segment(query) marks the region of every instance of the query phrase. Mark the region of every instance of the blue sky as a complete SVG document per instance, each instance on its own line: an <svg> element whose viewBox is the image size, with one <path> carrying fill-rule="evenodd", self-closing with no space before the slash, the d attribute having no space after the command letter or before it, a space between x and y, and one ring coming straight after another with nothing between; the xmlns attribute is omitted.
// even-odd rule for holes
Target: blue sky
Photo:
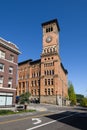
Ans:
<svg viewBox="0 0 87 130"><path fill-rule="evenodd" d="M83 94L87 97L87 0L0 0L0 37L1 37L16 44L19 48L22 53L19 57L19 62L29 59L31 59L35 60L39 59L42 51L42 29L41 24L44 22L57 18L59 23L60 29L60 54L61 60L64 66L68 71L68 80L69 80L73 83L74 87L76 93Z"/></svg>

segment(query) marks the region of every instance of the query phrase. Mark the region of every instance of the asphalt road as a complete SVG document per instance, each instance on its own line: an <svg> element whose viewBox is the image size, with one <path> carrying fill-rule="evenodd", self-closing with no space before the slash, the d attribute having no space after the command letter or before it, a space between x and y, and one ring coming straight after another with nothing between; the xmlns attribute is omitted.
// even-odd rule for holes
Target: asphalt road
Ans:
<svg viewBox="0 0 87 130"><path fill-rule="evenodd" d="M78 108L73 108L75 109L69 108L59 108L52 106L46 106L47 110L45 111L31 113L17 114L19 115L2 116L0 118L0 130L50 130L48 129L53 130L87 130L87 111L86 109Z"/></svg>

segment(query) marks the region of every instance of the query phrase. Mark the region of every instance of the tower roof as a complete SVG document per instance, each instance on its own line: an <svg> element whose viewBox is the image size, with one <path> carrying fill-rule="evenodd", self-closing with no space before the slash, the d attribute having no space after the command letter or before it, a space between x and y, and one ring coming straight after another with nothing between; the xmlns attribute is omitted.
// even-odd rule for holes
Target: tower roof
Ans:
<svg viewBox="0 0 87 130"><path fill-rule="evenodd" d="M55 19L42 23L42 26L44 26L52 23L56 23L58 29L60 32L60 26L59 28L58 20L56 19Z"/></svg>

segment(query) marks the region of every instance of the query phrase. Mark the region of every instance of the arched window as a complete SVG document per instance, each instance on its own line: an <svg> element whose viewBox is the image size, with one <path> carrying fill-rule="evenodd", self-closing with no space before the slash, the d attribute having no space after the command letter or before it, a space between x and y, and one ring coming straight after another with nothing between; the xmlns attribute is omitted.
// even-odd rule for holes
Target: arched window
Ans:
<svg viewBox="0 0 87 130"><path fill-rule="evenodd" d="M46 29L46 33L53 31L53 27L49 27L47 28Z"/></svg>
<svg viewBox="0 0 87 130"><path fill-rule="evenodd" d="M52 48L50 48L50 52L52 52Z"/></svg>
<svg viewBox="0 0 87 130"><path fill-rule="evenodd" d="M53 88L52 87L51 92L53 96L54 92Z"/></svg>
<svg viewBox="0 0 87 130"><path fill-rule="evenodd" d="M48 28L46 28L46 33L49 32Z"/></svg>
<svg viewBox="0 0 87 130"><path fill-rule="evenodd" d="M44 75L46 75L46 71L44 71Z"/></svg>
<svg viewBox="0 0 87 130"><path fill-rule="evenodd" d="M47 89L45 89L45 95L47 95Z"/></svg>
<svg viewBox="0 0 87 130"><path fill-rule="evenodd" d="M51 74L51 69L50 71L50 76Z"/></svg>
<svg viewBox="0 0 87 130"><path fill-rule="evenodd" d="M51 27L51 31L53 31L53 27Z"/></svg>
<svg viewBox="0 0 87 130"><path fill-rule="evenodd" d="M48 85L50 85L50 79L48 79Z"/></svg>
<svg viewBox="0 0 87 130"><path fill-rule="evenodd" d="M47 53L49 53L49 47L47 50Z"/></svg>
<svg viewBox="0 0 87 130"><path fill-rule="evenodd" d="M46 49L44 49L44 53L46 53Z"/></svg>
<svg viewBox="0 0 87 130"><path fill-rule="evenodd" d="M52 70L52 75L54 75L54 70Z"/></svg>
<svg viewBox="0 0 87 130"><path fill-rule="evenodd" d="M53 83L53 79L51 79L51 85L55 84Z"/></svg>
<svg viewBox="0 0 87 130"><path fill-rule="evenodd" d="M45 87L47 84L47 79L45 79Z"/></svg>
<svg viewBox="0 0 87 130"><path fill-rule="evenodd" d="M31 92L32 96L33 94L33 89Z"/></svg>
<svg viewBox="0 0 87 130"><path fill-rule="evenodd" d="M48 95L50 95L50 88L48 88Z"/></svg>

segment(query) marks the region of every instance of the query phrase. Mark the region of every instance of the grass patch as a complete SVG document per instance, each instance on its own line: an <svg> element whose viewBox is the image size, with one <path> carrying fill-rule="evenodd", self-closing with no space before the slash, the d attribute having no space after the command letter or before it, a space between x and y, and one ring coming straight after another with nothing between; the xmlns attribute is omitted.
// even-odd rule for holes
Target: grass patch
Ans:
<svg viewBox="0 0 87 130"><path fill-rule="evenodd" d="M0 110L0 115L8 115L21 113L28 112L35 112L35 110L22 110L18 111L6 110Z"/></svg>
<svg viewBox="0 0 87 130"><path fill-rule="evenodd" d="M0 115L5 115L14 114L14 112L10 110L0 110Z"/></svg>

